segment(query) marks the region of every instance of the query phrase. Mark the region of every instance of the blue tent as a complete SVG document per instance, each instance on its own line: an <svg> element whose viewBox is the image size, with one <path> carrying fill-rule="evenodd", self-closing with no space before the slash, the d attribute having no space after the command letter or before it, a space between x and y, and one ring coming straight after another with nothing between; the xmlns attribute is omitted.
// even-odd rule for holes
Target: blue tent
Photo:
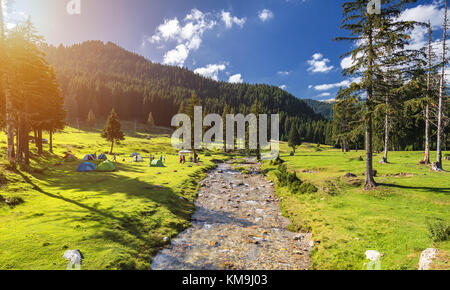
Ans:
<svg viewBox="0 0 450 290"><path fill-rule="evenodd" d="M80 165L77 170L79 172L83 172L96 171L96 166L92 163L88 162L87 162L80 164Z"/></svg>
<svg viewBox="0 0 450 290"><path fill-rule="evenodd" d="M108 159L106 155L102 153L103 154L100 154L97 158L97 159L102 160L107 160Z"/></svg>
<svg viewBox="0 0 450 290"><path fill-rule="evenodd" d="M87 155L82 159L85 161L92 161L96 159L93 155L87 154L89 155Z"/></svg>
<svg viewBox="0 0 450 290"><path fill-rule="evenodd" d="M135 152L136 153L131 154L130 157L140 156L140 154Z"/></svg>

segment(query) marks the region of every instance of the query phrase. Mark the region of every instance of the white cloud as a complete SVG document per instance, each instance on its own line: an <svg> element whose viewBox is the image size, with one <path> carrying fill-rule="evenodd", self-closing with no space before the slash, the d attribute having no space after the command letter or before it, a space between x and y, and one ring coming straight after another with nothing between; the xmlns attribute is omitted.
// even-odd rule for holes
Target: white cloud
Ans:
<svg viewBox="0 0 450 290"><path fill-rule="evenodd" d="M313 86L315 90L320 91L325 91L342 87L349 87L353 82L357 83L361 82L361 78L352 78L354 79L350 79L342 81L338 83L329 84L325 84Z"/></svg>
<svg viewBox="0 0 450 290"><path fill-rule="evenodd" d="M164 55L164 64L182 66L188 57L189 55L189 49L183 44L179 44L176 48L169 51Z"/></svg>
<svg viewBox="0 0 450 290"><path fill-rule="evenodd" d="M224 64L210 64L205 67L199 68L197 68L194 72L205 77L210 78L217 81L218 80L218 76L220 71L224 71L226 69L226 65Z"/></svg>
<svg viewBox="0 0 450 290"><path fill-rule="evenodd" d="M287 86L286 85L282 85L278 87L281 89L284 90L288 89L287 88Z"/></svg>
<svg viewBox="0 0 450 290"><path fill-rule="evenodd" d="M234 16L232 16L230 12L226 12L222 10L221 14L221 18L227 28L232 28L233 24L235 24L242 28L246 22L246 18L245 17L240 19L238 17Z"/></svg>
<svg viewBox="0 0 450 290"><path fill-rule="evenodd" d="M196 9L192 9L188 15L184 19L182 24L177 18L163 20L165 22L158 27L154 35L144 40L143 45L144 45L148 42L160 45L164 42L175 42L177 46L173 49L168 51L164 56L164 64L182 66L185 62L191 52L199 49L202 43L203 34L207 31L212 29L217 23L213 20L209 19L209 14L206 14Z"/></svg>
<svg viewBox="0 0 450 290"><path fill-rule="evenodd" d="M277 74L281 76L286 76L290 75L291 72L289 71L278 71Z"/></svg>
<svg viewBox="0 0 450 290"><path fill-rule="evenodd" d="M258 13L258 15L261 21L264 22L268 21L274 18L274 15L272 11L267 9L264 9Z"/></svg>
<svg viewBox="0 0 450 290"><path fill-rule="evenodd" d="M334 69L334 66L327 66L330 61L329 59L323 57L323 55L319 53L315 53L312 57L313 58L307 62L311 66L306 70L315 73L326 73Z"/></svg>
<svg viewBox="0 0 450 290"><path fill-rule="evenodd" d="M398 20L405 21L414 21L428 23L429 20L433 29L438 29L442 28L444 16L444 8L440 8L438 2L434 2L436 3L425 5L419 5L415 7L407 9L400 14ZM410 44L407 49L419 49L425 46L427 42L427 34L428 32L426 27L418 26L410 32L411 38Z"/></svg>
<svg viewBox="0 0 450 290"><path fill-rule="evenodd" d="M243 83L243 80L241 74L236 74L231 76L230 75L228 82L231 83Z"/></svg>
<svg viewBox="0 0 450 290"><path fill-rule="evenodd" d="M331 95L331 93L325 92L326 93L322 93L314 97L315 98L321 98L330 97Z"/></svg>

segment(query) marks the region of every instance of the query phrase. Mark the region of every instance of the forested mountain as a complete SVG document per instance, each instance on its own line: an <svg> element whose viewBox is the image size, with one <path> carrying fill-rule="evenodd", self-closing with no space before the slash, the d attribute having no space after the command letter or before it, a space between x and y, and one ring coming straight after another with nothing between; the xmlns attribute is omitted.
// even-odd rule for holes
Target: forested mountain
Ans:
<svg viewBox="0 0 450 290"><path fill-rule="evenodd" d="M287 135L285 125L294 122L298 123L303 122L320 121L324 119L320 114L316 114L305 102L282 90L277 87L267 85L233 84L215 81L196 74L184 68L163 65L151 62L143 57L128 51L112 43L105 44L100 41L89 41L81 44L68 47L61 46L57 47L49 46L42 47L49 63L54 65L58 81L62 89L69 120L86 120L91 109L98 119L105 119L113 107L122 120L135 120L146 122L151 111L156 125L169 126L171 119L178 111L182 102L187 101L194 90L200 99L206 112L222 114L224 108L227 104L233 113L249 113L252 105L257 98L261 103L264 111L269 114L280 113L281 135Z"/></svg>
<svg viewBox="0 0 450 290"><path fill-rule="evenodd" d="M304 100L307 104L307 105L313 109L315 113L317 113L321 115L325 118L329 120L332 120L333 116L333 110L334 102L328 102L318 101L310 99L304 99Z"/></svg>

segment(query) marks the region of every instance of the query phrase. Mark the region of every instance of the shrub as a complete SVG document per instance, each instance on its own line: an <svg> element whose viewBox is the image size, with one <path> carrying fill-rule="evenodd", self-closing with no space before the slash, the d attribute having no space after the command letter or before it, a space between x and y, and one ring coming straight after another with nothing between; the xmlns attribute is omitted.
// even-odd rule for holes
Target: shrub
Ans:
<svg viewBox="0 0 450 290"><path fill-rule="evenodd" d="M428 220L427 223L428 231L428 235L431 240L436 243L439 242L448 241L450 236L450 224L440 219L435 219L437 220L433 221Z"/></svg>
<svg viewBox="0 0 450 290"><path fill-rule="evenodd" d="M210 152L207 152L203 155L206 157L211 157L212 156Z"/></svg>
<svg viewBox="0 0 450 290"><path fill-rule="evenodd" d="M303 194L314 193L319 190L313 185L309 183L303 183L297 176L295 172L289 172L285 164L278 166L278 170L275 174L279 182L279 185L283 187L288 187L291 192L295 194Z"/></svg>

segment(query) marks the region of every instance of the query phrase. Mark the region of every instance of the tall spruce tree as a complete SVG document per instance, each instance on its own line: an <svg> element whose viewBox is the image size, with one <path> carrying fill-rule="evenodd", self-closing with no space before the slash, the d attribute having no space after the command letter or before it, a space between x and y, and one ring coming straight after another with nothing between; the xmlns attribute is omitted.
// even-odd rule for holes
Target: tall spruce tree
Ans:
<svg viewBox="0 0 450 290"><path fill-rule="evenodd" d="M379 13L368 13L368 4L372 2L368 0L356 0L346 2L342 5L343 9L343 18L341 29L349 30L350 36L337 38L334 40L345 40L350 41L355 44L355 48L343 56L351 56L353 62L351 66L343 71L344 75L361 77L361 82L357 85L352 87L355 92L359 92L366 95L363 110L363 118L365 125L365 136L366 168L364 189L369 190L374 189L377 185L374 179L373 160L373 115L378 102L377 99L376 83L377 75L381 75L383 71L380 62L380 55L385 54L389 50L393 52L403 49L404 41L407 37L404 32L413 27L412 23L397 20L403 8L409 3L415 2L415 0L386 0L382 6Z"/></svg>
<svg viewBox="0 0 450 290"><path fill-rule="evenodd" d="M444 124L443 120L444 116L443 117L444 105L444 96L447 87L445 75L445 70L447 61L446 56L446 49L447 27L448 23L447 22L448 11L447 0L445 2L445 8L443 29L442 52L441 72L440 81L439 97L438 110L438 117L437 140L437 150L436 161L433 165L433 169L436 171L443 171L442 155L443 139L443 130L444 132L443 124Z"/></svg>
<svg viewBox="0 0 450 290"><path fill-rule="evenodd" d="M290 130L288 142L288 146L292 148L294 155L296 151L296 148L302 144L302 140L297 128L295 127L297 126L291 126L291 130Z"/></svg>
<svg viewBox="0 0 450 290"><path fill-rule="evenodd" d="M124 134L121 129L121 124L118 118L117 114L113 108L109 116L105 127L101 135L101 137L106 139L107 141L111 142L111 147L110 154L114 154L113 153L114 144L118 141L126 140L125 139Z"/></svg>

